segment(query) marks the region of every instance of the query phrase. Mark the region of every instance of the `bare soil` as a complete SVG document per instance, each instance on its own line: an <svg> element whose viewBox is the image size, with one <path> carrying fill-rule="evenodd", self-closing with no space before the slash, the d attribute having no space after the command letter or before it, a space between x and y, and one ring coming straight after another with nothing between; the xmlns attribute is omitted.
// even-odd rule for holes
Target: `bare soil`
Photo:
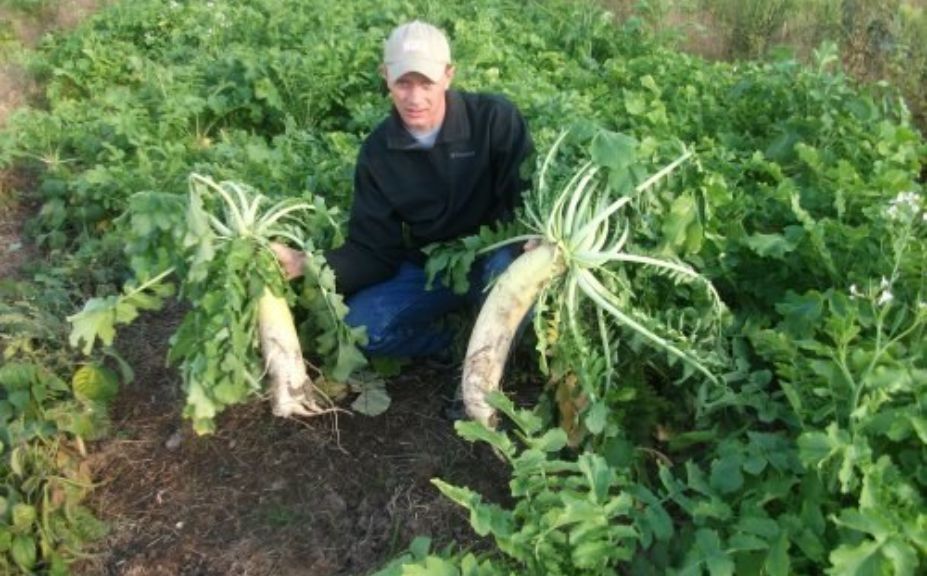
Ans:
<svg viewBox="0 0 927 576"><path fill-rule="evenodd" d="M442 496L429 482L435 477L474 488L494 501L505 501L506 468L486 447L469 445L456 436L452 423L439 415L457 380L457 369L415 366L389 384L394 403L386 413L374 418L358 415L327 416L303 422L272 417L267 402L256 402L229 411L221 417L216 435L197 438L181 418L183 400L177 373L164 367L166 341L180 320L179 309L143 318L119 339L118 348L136 371L136 380L121 391L113 411L113 437L93 447L92 465L100 482L89 503L112 529L108 537L97 545L93 557L75 566L76 575L365 575L402 551L415 535L431 535L439 545L459 541L480 548L482 544L469 528L466 512Z"/></svg>
<svg viewBox="0 0 927 576"><path fill-rule="evenodd" d="M33 180L28 174L11 170L6 172L0 171L0 280L7 279L15 279L19 277L24 264L33 260L38 257L38 252L33 245L24 240L23 227L24 222L34 213L35 208L24 202L18 191L28 189L32 187Z"/></svg>
<svg viewBox="0 0 927 576"><path fill-rule="evenodd" d="M49 3L48 7L38 10L34 13L26 13L0 5L0 23L4 24L0 32L11 35L14 42L20 46L28 48L36 46L44 34L53 30L65 30L73 28L104 4L104 0L62 0ZM38 93L39 88L20 64L10 59L0 58L0 129L4 126L8 117L16 108L25 104Z"/></svg>

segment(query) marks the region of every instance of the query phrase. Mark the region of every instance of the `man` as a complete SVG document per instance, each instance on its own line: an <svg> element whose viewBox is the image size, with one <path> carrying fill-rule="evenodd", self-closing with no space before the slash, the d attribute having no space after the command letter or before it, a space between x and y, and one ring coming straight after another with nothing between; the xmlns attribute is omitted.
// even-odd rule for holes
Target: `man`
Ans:
<svg viewBox="0 0 927 576"><path fill-rule="evenodd" d="M447 349L454 335L435 322L446 314L479 300L481 289L511 262L515 255L506 248L474 264L470 294L462 296L439 284L426 291L425 258L419 248L433 242L444 241L475 233L479 227L511 216L529 182L522 177L522 165L532 154L532 144L525 122L515 106L500 96L463 93L449 89L455 73L446 35L433 26L416 20L395 28L385 44L382 71L393 105L391 113L363 143L356 163L354 199L345 244L325 255L335 273L337 288L347 299L349 324L368 328L368 355L400 357L426 356ZM273 247L290 278L303 274L304 255L281 245Z"/></svg>

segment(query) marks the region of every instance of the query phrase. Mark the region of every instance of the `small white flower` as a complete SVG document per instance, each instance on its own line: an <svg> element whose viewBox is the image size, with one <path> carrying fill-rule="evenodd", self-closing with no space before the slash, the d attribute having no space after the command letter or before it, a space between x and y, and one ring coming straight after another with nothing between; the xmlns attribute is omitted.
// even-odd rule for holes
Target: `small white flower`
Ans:
<svg viewBox="0 0 927 576"><path fill-rule="evenodd" d="M893 300L893 294L888 290L884 290L880 295L877 301L877 305L881 306L887 304Z"/></svg>
<svg viewBox="0 0 927 576"><path fill-rule="evenodd" d="M882 276L880 286L881 290L885 290L891 286L890 282L888 281L886 277Z"/></svg>
<svg viewBox="0 0 927 576"><path fill-rule="evenodd" d="M921 196L916 192L912 190L910 191L900 192L895 198L890 201L886 212L889 218L893 220L903 219L908 220L914 217L921 212Z"/></svg>
<svg viewBox="0 0 927 576"><path fill-rule="evenodd" d="M850 293L850 298L852 299L853 298L862 297L863 295L859 290L856 284L855 283L851 285L849 289Z"/></svg>

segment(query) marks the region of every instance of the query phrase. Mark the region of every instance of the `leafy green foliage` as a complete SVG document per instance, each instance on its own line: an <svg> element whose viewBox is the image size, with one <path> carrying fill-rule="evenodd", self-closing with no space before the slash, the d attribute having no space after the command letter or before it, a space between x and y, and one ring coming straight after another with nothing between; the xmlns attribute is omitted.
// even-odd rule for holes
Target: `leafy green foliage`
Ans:
<svg viewBox="0 0 927 576"><path fill-rule="evenodd" d="M314 352L323 357L328 372L333 379L339 382L346 382L350 375L368 363L358 347L366 343L366 330L362 327L350 327L344 321L348 311L342 296L335 291L335 280L333 272L326 264L322 255L318 253L308 252L302 289L297 301L300 307L308 312L309 318L302 326L302 333L306 336L305 341L315 341Z"/></svg>
<svg viewBox="0 0 927 576"><path fill-rule="evenodd" d="M7 361L0 368L0 566L6 574L15 571L32 572L39 569L51 573L64 573L69 555L85 544L102 536L105 529L81 503L93 486L89 471L81 461L84 454L83 441L100 438L108 429L105 400L111 397L116 385L115 376L102 366L88 363L75 374L75 390L83 390L72 399L67 384L46 368L29 362Z"/></svg>
<svg viewBox="0 0 927 576"><path fill-rule="evenodd" d="M71 306L63 279L53 269L45 272L41 286L3 281L0 285L0 327L2 354L0 361L0 572L64 574L74 555L91 542L103 536L105 528L82 503L92 488L92 479L85 460L85 441L102 438L109 431L108 404L118 389L117 375L98 360L88 362L73 372L71 385L57 375L72 372L75 359L63 344L67 332L62 313Z"/></svg>
<svg viewBox="0 0 927 576"><path fill-rule="evenodd" d="M490 397L490 402L513 419L517 427L518 446L506 434L490 430L475 422L461 422L456 425L458 432L467 440L487 442L512 466L511 492L516 504L512 510L484 501L481 496L466 488L457 487L440 480L432 480L443 494L469 510L472 528L481 536L492 536L505 559L500 565L521 574L602 574L618 562L630 560L640 533L633 523L636 501L626 489L628 480L599 455L588 453L573 461L558 459L558 454L566 445L566 434L560 429L543 430L538 419L529 412L515 409L508 399L497 393ZM487 563L477 572L473 556L455 558L452 566L444 567L446 562L430 557L424 559L425 567L430 562L453 574L464 573L490 574L511 573ZM654 500L647 509L657 516L665 515L661 505ZM401 574L412 573L404 569Z"/></svg>
<svg viewBox="0 0 927 576"><path fill-rule="evenodd" d="M334 210L329 211L321 199L287 199L263 209L267 197L246 186L231 182L216 183L208 178L194 174L190 178L190 191L183 219L169 229L168 247L178 249L169 268L135 288L125 287L123 294L89 301L82 312L72 317L71 345L83 344L83 353L89 353L97 337L107 346L114 338L116 324L127 324L136 318L140 310L158 310L173 288L163 281L176 270L183 274L180 293L192 305L172 339L169 361L179 364L187 395L185 414L199 433L212 432L216 415L226 406L242 402L262 390L261 381L265 370L257 339L259 302L266 290L285 295L291 303L295 299L268 244L274 238L290 241L308 251L304 284L300 301L310 313L309 325L317 345L316 352L323 357L331 375L341 382L367 361L355 346L366 338L363 328L349 328L343 321L348 309L335 291L334 276L307 236L310 230L319 238L338 239L338 234L324 231L335 227ZM162 245L145 236L165 239L166 227L152 225L147 209L160 205L159 197L145 194L129 207L142 213L127 212L125 219L132 227L133 246L140 250L135 261L142 274L148 272L152 262L163 263Z"/></svg>
<svg viewBox="0 0 927 576"><path fill-rule="evenodd" d="M137 318L140 312L158 310L163 307L164 299L173 295L173 286L161 282L167 274L163 274L135 288L129 285L125 286L122 294L87 300L82 311L68 318L72 328L69 340L72 347L80 347L85 356L90 354L97 339L106 347L111 346L116 334L116 326L120 324L129 324Z"/></svg>
<svg viewBox="0 0 927 576"><path fill-rule="evenodd" d="M616 195L678 156L682 142L695 159L670 182L628 203L636 248L654 258L687 263L710 280L731 316L720 324L706 317L710 299L702 285L631 265L612 276L630 320L702 358L723 385L707 385L686 367L606 317L584 308L574 318L586 338L573 341L561 328L568 311L542 301L536 312L542 365L559 391L533 415L514 412L522 439L468 430L514 460L530 453L568 467L546 493L527 457L514 473L541 502L517 496L509 509L494 507L472 492L453 492L476 512L476 523L508 546L482 556L418 549L407 573L518 573L528 561L530 526L546 526L550 538L535 538L555 569L568 570L574 524L554 527L575 499L590 498L592 480L577 472L580 461L611 470L606 502L628 493L635 503L617 526L632 525L637 535L619 539L630 560L589 548L590 574L608 570L641 574L918 573L925 564L924 369L925 235L922 172L926 146L888 89L853 85L841 74L834 49L822 47L809 67L787 59L766 63L713 64L668 50L643 34L639 20L618 25L596 5L579 2L526 3L503 0L482 3L259 1L233 5L139 0L117 4L71 35L48 39L36 67L47 79L47 108L17 114L0 137L0 159L38 169L40 211L34 231L41 245L55 254L73 248L84 258L67 272L81 292L112 296L123 279L112 247L126 248L130 269L141 282L173 267L180 278L196 280L179 294L193 296L209 282L228 283L238 304L267 282L281 295L286 290L259 249L210 241L208 215L217 203L190 210L186 176L193 171L258 186L274 201L311 190L330 207L346 208L358 143L389 109L376 70L383 39L393 25L416 16L445 27L454 45L458 86L507 94L522 109L539 150L548 150L563 129L571 129L548 180L564 183L588 155L587 144L603 128L591 154L608 174L605 182ZM15 330L1 332L5 348L42 365L39 339L72 310L62 306L56 313L18 314ZM194 350L198 330L218 336L225 327L244 327L251 311L241 306L224 318L216 296L203 300L213 314L185 327L176 349ZM331 342L361 336L337 330L321 340L315 328L337 325L323 300L299 290L314 318L304 333L340 365ZM472 254L502 239L491 236L446 256L447 283L461 289ZM44 553L26 533L0 542L25 565ZM560 423L578 454L543 450L562 441L546 431ZM333 226L312 222L314 248L334 244ZM244 375L217 395L230 400L253 390ZM205 414L222 401L209 388L200 395ZM104 307L98 329L119 323L115 308ZM211 379L225 373L216 348L212 372L196 373ZM616 335L604 351L590 344L603 332ZM53 354L55 373L73 373ZM356 365L358 357L348 354L340 372ZM78 339L87 346L93 323Z"/></svg>

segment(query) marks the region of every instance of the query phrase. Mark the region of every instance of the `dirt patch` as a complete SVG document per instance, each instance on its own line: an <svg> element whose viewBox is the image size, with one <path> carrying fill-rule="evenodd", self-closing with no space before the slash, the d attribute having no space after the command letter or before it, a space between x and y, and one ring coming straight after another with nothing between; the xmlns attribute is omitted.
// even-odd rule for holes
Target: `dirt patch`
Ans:
<svg viewBox="0 0 927 576"><path fill-rule="evenodd" d="M51 31L61 31L73 28L101 7L105 2L98 0L59 0L26 12L6 7L0 7L0 33L4 38L3 47L13 45L26 48L34 48L44 35ZM13 58L3 57L9 50L1 50L0 55L0 129L4 126L11 113L17 108L26 104L38 94L39 88L22 66Z"/></svg>
<svg viewBox="0 0 927 576"><path fill-rule="evenodd" d="M7 23L15 38L23 45L27 47L35 47L44 34L54 30L68 30L76 26L108 2L104 0L59 0L43 3L33 8L19 9L0 5L0 21Z"/></svg>
<svg viewBox="0 0 927 576"><path fill-rule="evenodd" d="M21 171L0 171L0 279L16 279L20 277L20 272L24 263L32 261L38 257L38 251L34 246L23 240L23 224L35 212L36 208L23 201L19 191L30 189L33 185L33 178Z"/></svg>
<svg viewBox="0 0 927 576"><path fill-rule="evenodd" d="M179 321L179 310L142 320L120 339L119 347L136 370L136 381L122 390L114 410L114 437L96 446L92 464L102 484L92 495L91 505L110 527L110 536L98 545L95 557L76 566L75 574L135 575L354 575L367 573L404 549L415 535L429 534L441 545L454 541L484 546L470 530L465 511L442 496L428 481L435 476L471 487L497 501L503 500L508 471L485 446L472 446L457 437L450 422L439 415L458 378L455 369L417 366L390 382L393 406L380 417L351 416L325 417L303 423L271 417L268 404L259 402L227 411L219 421L216 435L196 438L180 417L183 399L177 374L163 367L165 341Z"/></svg>
<svg viewBox="0 0 927 576"><path fill-rule="evenodd" d="M28 100L36 95L37 91L36 85L24 70L17 64L0 64L0 129L5 125L9 117L15 109L25 104Z"/></svg>

